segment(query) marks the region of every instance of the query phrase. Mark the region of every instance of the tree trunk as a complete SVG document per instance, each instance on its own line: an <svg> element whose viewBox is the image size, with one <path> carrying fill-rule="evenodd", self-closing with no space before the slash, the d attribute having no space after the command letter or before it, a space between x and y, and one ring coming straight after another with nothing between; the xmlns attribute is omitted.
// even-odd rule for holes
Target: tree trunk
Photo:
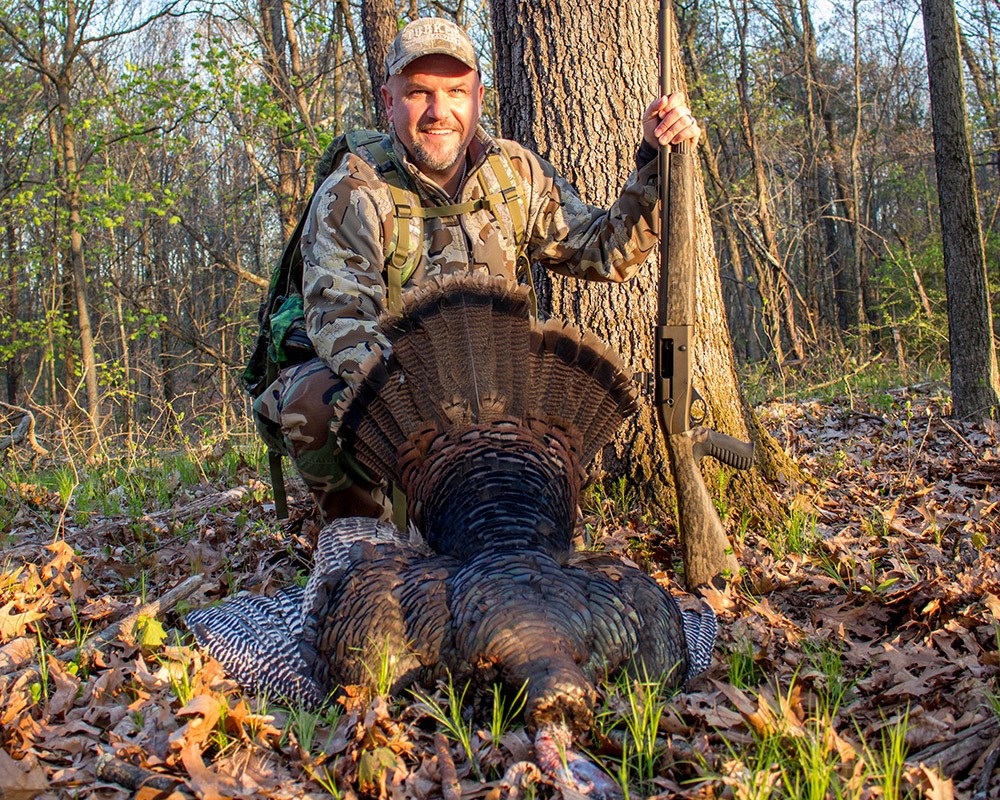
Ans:
<svg viewBox="0 0 1000 800"><path fill-rule="evenodd" d="M983 421L995 416L1000 397L1000 382L991 319L984 250L968 128L955 7L952 0L922 0L922 7L929 76L935 159L941 219L949 328L953 413L959 418Z"/></svg>
<svg viewBox="0 0 1000 800"><path fill-rule="evenodd" d="M12 321L19 320L20 279L20 260L17 252L18 240L14 221L11 217L5 224L6 231L5 244L7 274L6 277L8 301L6 311ZM12 353L5 367L6 377L6 395L8 404L19 405L20 382L22 371L22 358L21 353ZM15 343L14 339L15 335L13 328L3 334L4 344L10 345L13 352Z"/></svg>
<svg viewBox="0 0 1000 800"><path fill-rule="evenodd" d="M853 91L855 122L851 140L850 155L851 181L850 185L851 197L850 204L853 210L853 254L854 282L857 288L855 299L855 314L859 323L857 343L860 357L864 359L868 357L870 339L865 298L866 268L864 262L864 233L860 200L861 173L860 168L860 152L862 128L861 65L859 21L859 0L852 0L853 42Z"/></svg>
<svg viewBox="0 0 1000 800"><path fill-rule="evenodd" d="M975 51L971 48L962 31L959 28L959 41L963 58L976 91L977 98L981 106L986 123L986 127L993 149L992 158L994 167L1000 172L1000 115L998 111L995 97L989 86Z"/></svg>
<svg viewBox="0 0 1000 800"><path fill-rule="evenodd" d="M390 46L398 31L397 12L395 0L362 0L362 21L364 42L375 115L376 127L380 130L388 130L388 122L384 105L381 101L380 90L385 78L385 58Z"/></svg>
<svg viewBox="0 0 1000 800"><path fill-rule="evenodd" d="M808 0L800 0L802 65L804 75L802 99L808 138L809 168L803 180L803 202L807 204L807 223L822 231L822 268L811 274L807 273L806 278L815 294L820 326L826 329L834 339L840 340L840 332L847 329L847 317L843 287L838 285L838 276L842 276L844 268L839 250L837 227L834 217L824 155L821 145L821 124L818 112L819 108L816 41Z"/></svg>
<svg viewBox="0 0 1000 800"><path fill-rule="evenodd" d="M723 179L709 133L707 129L698 149L704 170L707 174L716 198L710 206L717 209L715 217L716 223L721 229L736 285L736 303L739 309L744 335L743 346L747 362L755 362L761 359L760 333L758 329L759 307L758 299L748 284L743 250L740 246L734 214L734 205L727 182ZM683 57L688 74L691 78L691 96L699 100L709 114L712 110L709 99L705 94L697 48L695 42L696 26L689 21L681 37L683 41ZM679 12L676 17L679 27L684 27L685 19ZM698 14L693 12L692 16L696 21Z"/></svg>
<svg viewBox="0 0 1000 800"><path fill-rule="evenodd" d="M739 39L739 56L740 64L737 88L740 104L740 130L752 165L754 185L755 216L757 233L746 236L748 247L758 251L755 260L759 265L760 290L765 299L765 311L775 356L779 366L784 362L785 336L796 360L801 361L804 357L801 339L795 319L790 286L782 265L775 232L768 181L758 140L749 95L749 72L747 30L749 22L749 10L744 0L740 14L733 8Z"/></svg>
<svg viewBox="0 0 1000 800"><path fill-rule="evenodd" d="M570 6L557 0L492 0L492 19L505 22L495 26L497 87L501 97L501 127L504 135L516 139L551 161L590 203L607 204L616 196L631 168L640 138L640 114L656 92L656 18L653 4L617 0L596 6ZM695 379L707 401L707 425L747 441L749 428L760 432L739 391L702 181L696 180L696 350ZM612 344L636 370L651 371L654 323L656 318L656 263L652 258L631 283L620 287L552 279L550 293L554 314L579 321ZM608 449L602 465L611 476L627 476L649 506L662 514L672 512L673 496L662 438L649 402L644 402L640 412ZM764 471L752 470L729 484L739 492L733 507L753 507L771 517L777 508L765 478L795 469L769 436L763 432L758 441ZM679 57L674 65L674 74L682 75Z"/></svg>
<svg viewBox="0 0 1000 800"><path fill-rule="evenodd" d="M88 281L84 255L82 203L79 184L81 176L77 158L76 132L71 111L72 64L77 52L77 9L73 0L69 0L66 7L66 28L64 33L61 68L55 86L59 111L60 123L63 190L63 199L68 213L69 231L69 259L71 270L81 348L81 360L87 400L87 410L94 436L93 446L97 446L101 422L100 393L98 384L96 351L90 313Z"/></svg>
<svg viewBox="0 0 1000 800"><path fill-rule="evenodd" d="M362 88L362 118L366 120L366 125L374 125L378 108L381 104L378 86L367 87L371 80L365 80L368 74L362 59L362 50L354 24L353 12L349 0L337 0L340 13L340 21L342 22L351 46L351 55L358 81ZM364 88L371 88L371 93L367 92Z"/></svg>

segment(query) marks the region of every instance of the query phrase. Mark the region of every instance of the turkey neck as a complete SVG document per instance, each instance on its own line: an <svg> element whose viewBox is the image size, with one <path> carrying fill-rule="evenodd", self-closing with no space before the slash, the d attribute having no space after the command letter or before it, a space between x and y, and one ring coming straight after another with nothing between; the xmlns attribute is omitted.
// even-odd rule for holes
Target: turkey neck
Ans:
<svg viewBox="0 0 1000 800"><path fill-rule="evenodd" d="M487 548L472 557L457 570L451 582L451 606L456 666L469 666L476 670L495 669L512 691L526 686L525 720L533 727L564 721L575 732L590 726L594 696L592 676L586 673L593 621L580 571L564 569L551 554L541 549Z"/></svg>
<svg viewBox="0 0 1000 800"><path fill-rule="evenodd" d="M579 490L579 470L574 452L561 438L540 437L524 428L511 428L506 430L474 429L442 435L429 449L405 481L407 494L415 499L413 518L433 550L464 560L486 548L538 548L554 554L565 554L570 548Z"/></svg>

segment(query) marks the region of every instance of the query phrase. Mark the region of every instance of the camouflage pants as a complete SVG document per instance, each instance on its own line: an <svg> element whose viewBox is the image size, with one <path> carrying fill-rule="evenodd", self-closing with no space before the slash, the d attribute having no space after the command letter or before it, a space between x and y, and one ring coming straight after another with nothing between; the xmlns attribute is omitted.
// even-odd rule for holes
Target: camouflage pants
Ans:
<svg viewBox="0 0 1000 800"><path fill-rule="evenodd" d="M341 449L335 436L329 430L335 404L346 388L344 382L317 357L305 362L283 369L275 381L253 402L253 416L261 436L268 445L290 457L318 504L325 521L349 516L387 517L383 493L353 458Z"/></svg>

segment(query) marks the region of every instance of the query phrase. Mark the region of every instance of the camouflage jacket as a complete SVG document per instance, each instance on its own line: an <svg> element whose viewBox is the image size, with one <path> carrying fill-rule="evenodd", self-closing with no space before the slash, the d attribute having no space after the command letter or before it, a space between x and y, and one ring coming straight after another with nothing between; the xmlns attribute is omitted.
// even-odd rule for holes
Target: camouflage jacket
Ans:
<svg viewBox="0 0 1000 800"><path fill-rule="evenodd" d="M471 167L455 199L447 197L442 189L422 175L409 160L401 143L393 136L392 145L422 203L428 206L475 201L483 192L477 172L487 170L486 181L492 192L500 188L489 164L503 163L503 159L485 160L488 153L502 147L515 174L511 176L522 189L527 215L526 248L528 258L558 273L590 280L621 282L633 276L657 242L658 177L653 148L644 147L637 158L638 165L610 210L587 205L548 162L514 142L492 138L480 128L470 148ZM349 382L368 355L386 344L375 330L376 320L386 305L385 250L394 233L394 205L387 184L378 176L374 160L350 152L322 184L313 200L302 235L303 295L307 332L317 352L333 371ZM473 269L515 278L518 253L508 206L500 204L491 210L423 220L423 253L404 290L432 276ZM413 223L413 236L419 234L419 221Z"/></svg>

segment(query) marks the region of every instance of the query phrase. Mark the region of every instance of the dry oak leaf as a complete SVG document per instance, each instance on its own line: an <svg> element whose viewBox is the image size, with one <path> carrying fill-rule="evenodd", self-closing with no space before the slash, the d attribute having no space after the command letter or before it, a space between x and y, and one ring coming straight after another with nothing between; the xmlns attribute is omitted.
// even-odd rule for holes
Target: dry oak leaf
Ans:
<svg viewBox="0 0 1000 800"><path fill-rule="evenodd" d="M76 554L71 546L64 541L60 540L45 546L45 549L55 554L53 558L43 567L43 573L47 573L50 579L65 571L72 564Z"/></svg>
<svg viewBox="0 0 1000 800"><path fill-rule="evenodd" d="M81 683L80 679L65 669L56 657L48 656L48 674L55 684L56 690L49 699L46 710L50 718L61 716L74 706L75 700Z"/></svg>
<svg viewBox="0 0 1000 800"><path fill-rule="evenodd" d="M16 601L11 600L0 609L0 640L7 641L24 635L28 624L34 621L45 618L45 614L36 610L37 604L32 608L25 610L15 610Z"/></svg>
<svg viewBox="0 0 1000 800"><path fill-rule="evenodd" d="M213 730L221 715L221 708L223 701L220 697L209 694L202 694L193 698L182 708L176 712L178 717L188 716L193 717L182 728L174 732L170 737L172 749L183 749L192 743L200 745L206 740Z"/></svg>
<svg viewBox="0 0 1000 800"><path fill-rule="evenodd" d="M951 778L941 776L937 771L921 762L917 767L910 768L904 774L904 778L920 789L925 800L955 800L954 785Z"/></svg>
<svg viewBox="0 0 1000 800"><path fill-rule="evenodd" d="M37 643L35 638L25 636L13 639L0 649L0 674L20 669L33 660ZM4 638L1 632L0 638Z"/></svg>
<svg viewBox="0 0 1000 800"><path fill-rule="evenodd" d="M45 771L34 758L30 757L17 761L10 756L4 750L0 749L0 797L4 800L30 800L48 788L48 782Z"/></svg>
<svg viewBox="0 0 1000 800"><path fill-rule="evenodd" d="M235 797L241 794L239 788L233 780L219 775L204 764L200 744L192 740L185 740L180 755L182 763L189 776L187 782L201 800L220 800L227 797Z"/></svg>

